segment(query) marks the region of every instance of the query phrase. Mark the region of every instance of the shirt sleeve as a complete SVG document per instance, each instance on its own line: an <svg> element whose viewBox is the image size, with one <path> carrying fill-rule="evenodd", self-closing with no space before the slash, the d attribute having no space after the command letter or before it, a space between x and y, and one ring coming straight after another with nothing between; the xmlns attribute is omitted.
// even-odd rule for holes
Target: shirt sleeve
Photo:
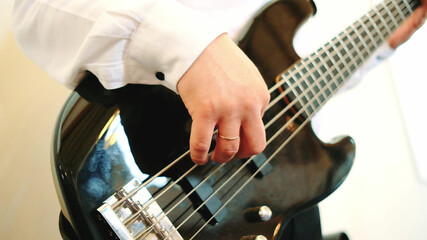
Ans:
<svg viewBox="0 0 427 240"><path fill-rule="evenodd" d="M192 10L174 0L88 0L17 0L14 7L13 18L15 35L20 46L27 55L51 76L68 87L74 89L77 85L82 74L86 71L92 72L106 89L112 89L121 87L129 83L140 84L161 84L176 92L176 83L211 41L225 31L206 16Z"/></svg>

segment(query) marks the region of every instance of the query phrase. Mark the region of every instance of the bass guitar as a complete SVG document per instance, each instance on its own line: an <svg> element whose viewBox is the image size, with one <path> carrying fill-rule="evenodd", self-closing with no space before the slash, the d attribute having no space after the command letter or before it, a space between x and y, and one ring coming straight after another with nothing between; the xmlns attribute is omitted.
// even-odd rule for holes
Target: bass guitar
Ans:
<svg viewBox="0 0 427 240"><path fill-rule="evenodd" d="M190 118L186 109L178 96L161 86L136 86L117 92L125 102L137 102L129 96L138 95L138 102L147 104L127 109L125 104L107 108L86 101L78 93L73 93L60 113L54 134L52 166L55 183L63 214L70 223L77 237L85 239L282 239L284 229L292 217L305 209L314 206L340 186L350 171L355 153L354 141L349 137L338 138L332 143L322 143L311 130L310 119L346 82L350 77L412 12L420 2L416 0L385 0L324 45L307 57L301 60L292 47L293 37L300 26L316 11L314 3L309 0L282 0L273 1L262 9L254 19L238 44L259 69L269 88L271 99L263 119L267 136L267 147L263 153L245 160L233 160L225 164L218 164L211 162L204 166L195 165L190 159L188 150ZM145 94L127 94L133 91L143 91Z"/></svg>

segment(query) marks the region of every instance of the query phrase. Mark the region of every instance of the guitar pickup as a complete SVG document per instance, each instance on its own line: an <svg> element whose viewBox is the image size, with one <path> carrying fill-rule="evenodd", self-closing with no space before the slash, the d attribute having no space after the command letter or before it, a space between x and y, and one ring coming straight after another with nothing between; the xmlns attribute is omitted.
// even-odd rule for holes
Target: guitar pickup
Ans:
<svg viewBox="0 0 427 240"><path fill-rule="evenodd" d="M209 224L215 225L219 222L226 216L227 212L225 208L217 213L217 212L223 205L221 201L217 195L210 196L214 193L213 188L206 182L198 186L201 181L199 176L195 175L190 176L186 177L179 182L184 192L188 193L197 187L197 189L191 193L189 197L193 203L193 207L196 208L203 204L203 205L198 211L202 216L205 221L209 221ZM207 199L210 197L208 201Z"/></svg>
<svg viewBox="0 0 427 240"><path fill-rule="evenodd" d="M141 185L141 181L135 178L128 183L120 190L106 200L97 210L102 217L104 221L108 224L115 235L114 239L138 239L142 237L145 239L156 240L162 240L166 239L171 240L183 240L182 236L181 236L156 201L152 201L152 196L145 187L140 189L134 194L130 196L129 193L135 190ZM119 204L116 204L120 201L123 201Z"/></svg>
<svg viewBox="0 0 427 240"><path fill-rule="evenodd" d="M263 164L267 161L267 158L265 154L263 153L259 153L261 154L256 155L247 166L251 173L253 174L260 169ZM268 163L256 174L255 178L262 178L274 169L270 163Z"/></svg>

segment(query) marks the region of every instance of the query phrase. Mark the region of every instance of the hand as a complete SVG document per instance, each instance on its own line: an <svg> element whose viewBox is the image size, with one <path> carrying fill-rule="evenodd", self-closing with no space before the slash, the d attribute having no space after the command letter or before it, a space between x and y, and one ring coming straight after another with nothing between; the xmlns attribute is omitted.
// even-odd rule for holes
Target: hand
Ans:
<svg viewBox="0 0 427 240"><path fill-rule="evenodd" d="M389 37L388 41L390 46L395 49L402 44L408 40L416 30L418 30L424 23L426 19L427 15L427 0L422 0L422 2L420 6L413 12L413 14L406 19L401 26L399 26L393 34Z"/></svg>
<svg viewBox="0 0 427 240"><path fill-rule="evenodd" d="M222 34L215 39L202 53L178 82L177 88L180 95L193 120L190 138L190 152L192 160L197 164L205 164L208 160L208 153L213 135L214 128L217 127L219 134L226 137L240 137L233 140L228 140L217 136L216 141L216 146L211 156L212 160L222 164L234 158L246 158L264 151L266 142L265 131L262 118L270 97L265 83L257 68L226 34Z"/></svg>

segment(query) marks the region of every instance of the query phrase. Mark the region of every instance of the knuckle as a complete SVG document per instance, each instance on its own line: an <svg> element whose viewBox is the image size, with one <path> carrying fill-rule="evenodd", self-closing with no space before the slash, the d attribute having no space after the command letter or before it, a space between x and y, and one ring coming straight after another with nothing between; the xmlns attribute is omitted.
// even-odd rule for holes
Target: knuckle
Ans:
<svg viewBox="0 0 427 240"><path fill-rule="evenodd" d="M208 152L210 146L207 144L200 142L196 142L191 145L191 150L194 152L199 154Z"/></svg>
<svg viewBox="0 0 427 240"><path fill-rule="evenodd" d="M230 158L234 156L238 151L239 149L237 144L227 144L227 146L224 146L220 151L219 149L219 154L225 158Z"/></svg>
<svg viewBox="0 0 427 240"><path fill-rule="evenodd" d="M230 114L233 115L239 107L241 105L236 100L228 99L229 100L223 99L220 105L222 106L221 109L225 114L230 115Z"/></svg>
<svg viewBox="0 0 427 240"><path fill-rule="evenodd" d="M256 155L262 153L265 149L266 146L265 143L264 144L260 144L255 146L252 150L252 155Z"/></svg>
<svg viewBox="0 0 427 240"><path fill-rule="evenodd" d="M207 162L206 159L195 156L191 156L192 161L197 164L199 165L203 165Z"/></svg>
<svg viewBox="0 0 427 240"><path fill-rule="evenodd" d="M265 150L266 146L266 144L264 141L263 143L259 143L255 145L253 145L249 148L247 149L246 154L247 155L251 156L256 155L261 153Z"/></svg>
<svg viewBox="0 0 427 240"><path fill-rule="evenodd" d="M226 150L222 152L222 156L226 159L230 159L235 156L238 151L237 149L232 149L230 150Z"/></svg>
<svg viewBox="0 0 427 240"><path fill-rule="evenodd" d="M207 119L211 118L212 114L212 113L216 111L216 107L215 106L212 102L208 101L203 101L199 103L197 111L195 110L191 112L189 112L193 119Z"/></svg>
<svg viewBox="0 0 427 240"><path fill-rule="evenodd" d="M214 162L222 163L226 162L232 159L238 152L238 148L236 147L232 148L222 149L221 150L217 149L215 150L216 152L213 156L212 160L216 161Z"/></svg>

